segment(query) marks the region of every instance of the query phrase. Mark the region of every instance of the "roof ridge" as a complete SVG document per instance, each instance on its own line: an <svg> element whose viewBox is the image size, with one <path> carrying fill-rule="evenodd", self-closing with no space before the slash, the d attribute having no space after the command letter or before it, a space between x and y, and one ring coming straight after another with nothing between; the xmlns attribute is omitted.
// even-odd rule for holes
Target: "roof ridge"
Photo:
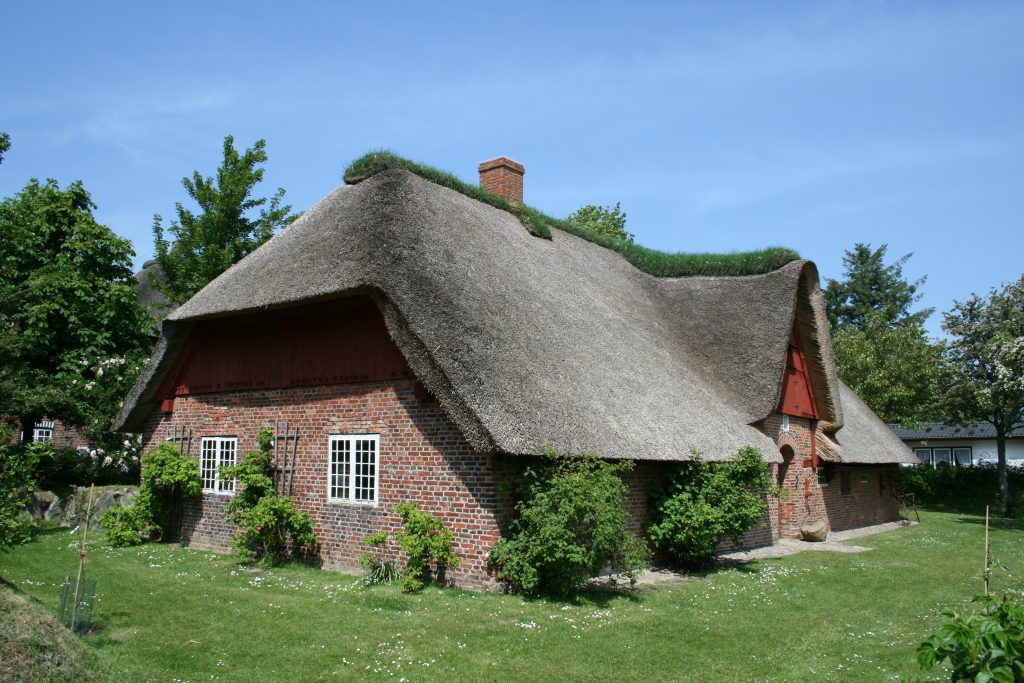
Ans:
<svg viewBox="0 0 1024 683"><path fill-rule="evenodd" d="M775 271L794 261L801 260L799 253L786 247L776 246L744 252L710 253L668 252L647 247L625 240L596 233L570 221L554 218L528 205L516 205L477 186L466 183L453 174L406 158L387 150L372 151L353 161L346 169L343 176L345 183L354 185L388 170L403 170L481 202L510 213L517 217L532 234L548 239L552 238L553 227L618 253L639 270L658 278L705 276L736 276L761 275Z"/></svg>

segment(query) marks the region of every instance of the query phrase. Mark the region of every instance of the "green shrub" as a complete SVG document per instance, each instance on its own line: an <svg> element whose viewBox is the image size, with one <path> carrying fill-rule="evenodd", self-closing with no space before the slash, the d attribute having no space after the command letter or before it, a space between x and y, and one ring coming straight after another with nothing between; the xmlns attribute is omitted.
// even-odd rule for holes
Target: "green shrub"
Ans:
<svg viewBox="0 0 1024 683"><path fill-rule="evenodd" d="M361 555L359 559L359 564L366 572L364 579L365 585L391 584L399 581L403 577L395 562L383 556L383 548L387 544L389 536L385 530L365 536L362 542L372 550Z"/></svg>
<svg viewBox="0 0 1024 683"><path fill-rule="evenodd" d="M108 543L115 547L127 547L141 544L153 527L153 520L149 505L139 503L136 498L128 505L117 504L106 509L100 519L100 524L105 530Z"/></svg>
<svg viewBox="0 0 1024 683"><path fill-rule="evenodd" d="M998 476L998 470L995 464L986 463L970 466L955 466L941 465L937 468L927 465L900 468L900 492L914 494L917 503L962 512L983 513L986 505L990 505L998 515L1001 511ZM1008 468L1010 492L1017 510L1024 510L1024 467L1012 467Z"/></svg>
<svg viewBox="0 0 1024 683"><path fill-rule="evenodd" d="M609 463L590 455L559 455L549 452L537 463L525 468L519 486L522 496L515 507L517 516L512 519L502 538L490 552L490 561L502 579L514 590L527 594L547 594L566 596L576 593L592 578L608 572L628 576L633 584L639 571L648 565L649 553L643 540L627 531L623 504L627 490L619 475L632 469L632 461Z"/></svg>
<svg viewBox="0 0 1024 683"><path fill-rule="evenodd" d="M26 542L31 536L32 519L25 512L25 502L32 489L37 455L33 449L11 444L12 432L6 425L0 425L0 549Z"/></svg>
<svg viewBox="0 0 1024 683"><path fill-rule="evenodd" d="M387 150L371 151L352 162L344 173L345 183L356 184L381 172L393 169L404 169L433 182L515 215L533 234L550 239L552 226L619 253L641 271L660 277L752 275L770 272L800 258L796 251L783 247L772 247L754 251L719 254L666 252L641 246L616 234L606 234L594 230L585 223L553 218L530 206L514 204L477 186L464 182L452 174L402 157Z"/></svg>
<svg viewBox="0 0 1024 683"><path fill-rule="evenodd" d="M270 453L274 435L267 429L261 429L256 438L258 449L245 454L240 464L222 468L219 475L222 480L237 479L242 491L228 504L228 513L232 522L242 530L232 539L232 546L242 558L266 565L277 565L291 556L298 557L317 546L317 539L313 531L313 523L308 513L295 508L289 497L275 495Z"/></svg>
<svg viewBox="0 0 1024 683"><path fill-rule="evenodd" d="M1024 683L1024 608L1015 597L1005 596L1000 601L990 595L978 595L973 600L983 605L982 613L962 614L954 610L942 611L951 621L942 627L940 634L932 636L917 648L918 661L922 668L932 668L948 659L953 669L950 679L953 683L964 681L1012 683Z"/></svg>
<svg viewBox="0 0 1024 683"><path fill-rule="evenodd" d="M711 464L695 454L692 460L677 465L664 486L654 497L651 523L648 528L649 536L655 545L683 563L692 565L707 562L722 539L729 538L737 545L743 533L751 529L767 513L766 495L779 495L769 475L769 467L758 449L748 446L740 449L731 461Z"/></svg>
<svg viewBox="0 0 1024 683"><path fill-rule="evenodd" d="M460 565L460 560L451 550L453 535L452 531L444 526L442 521L428 512L420 510L417 504L408 502L395 505L395 511L399 514L403 524L403 530L398 533L395 540L408 557L406 566L402 576L402 587L404 592L415 592L422 589L429 574L429 564L434 561L440 573L445 569L457 569Z"/></svg>
<svg viewBox="0 0 1024 683"><path fill-rule="evenodd" d="M100 519L100 523L106 531L108 543L116 547L140 544L148 534L162 530L166 524L165 513L182 498L193 498L201 495L201 484L198 465L194 458L182 455L176 446L167 441L156 446L145 454L140 486L136 496L126 505L116 505L106 510Z"/></svg>

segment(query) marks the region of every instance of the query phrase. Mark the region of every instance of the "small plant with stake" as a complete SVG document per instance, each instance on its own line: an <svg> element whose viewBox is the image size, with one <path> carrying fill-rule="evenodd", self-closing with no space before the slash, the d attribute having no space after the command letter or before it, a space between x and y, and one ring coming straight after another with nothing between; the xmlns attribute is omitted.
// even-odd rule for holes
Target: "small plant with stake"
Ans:
<svg viewBox="0 0 1024 683"><path fill-rule="evenodd" d="M978 683L1024 683L1024 607L1015 596L1003 595L1000 600L989 594L989 584L991 569L988 508L986 508L985 545L983 575L984 593L975 597L972 601L983 604L981 614L969 614L950 609L942 611L951 621L945 624L938 635L934 635L920 645L917 650L918 662L922 668L932 668L948 659L953 668L950 678L951 683L971 681Z"/></svg>

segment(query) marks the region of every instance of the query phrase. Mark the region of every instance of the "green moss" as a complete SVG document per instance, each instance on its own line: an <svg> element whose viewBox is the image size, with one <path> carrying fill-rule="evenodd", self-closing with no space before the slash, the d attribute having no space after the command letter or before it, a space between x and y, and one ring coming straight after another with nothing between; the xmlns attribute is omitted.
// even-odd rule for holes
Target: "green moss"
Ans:
<svg viewBox="0 0 1024 683"><path fill-rule="evenodd" d="M386 170L404 169L437 184L516 215L532 233L540 237L551 238L551 228L554 227L619 253L640 270L658 277L753 275L771 272L801 257L795 250L779 246L753 251L718 254L702 253L666 252L653 249L620 239L596 233L576 223L551 217L532 207L514 204L475 185L468 184L450 173L406 159L385 149L368 153L352 162L344 172L344 181L348 184L356 184Z"/></svg>

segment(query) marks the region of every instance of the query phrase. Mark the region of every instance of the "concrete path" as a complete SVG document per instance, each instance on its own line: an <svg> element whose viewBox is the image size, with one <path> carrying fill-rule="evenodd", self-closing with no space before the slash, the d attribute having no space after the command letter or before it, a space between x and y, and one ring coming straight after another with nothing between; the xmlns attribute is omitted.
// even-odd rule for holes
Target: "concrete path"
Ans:
<svg viewBox="0 0 1024 683"><path fill-rule="evenodd" d="M716 556L721 563L747 562L752 560L777 558L791 555L805 551L817 551L847 553L857 553L871 550L871 548L855 545L846 545L845 541L900 529L918 523L914 522L892 522L866 527L829 533L824 542L809 542L793 539L781 539L777 544L749 550L720 553ZM664 569L653 569L642 572L638 580L638 587L656 586L661 587L668 587L682 583L691 577L685 573Z"/></svg>

